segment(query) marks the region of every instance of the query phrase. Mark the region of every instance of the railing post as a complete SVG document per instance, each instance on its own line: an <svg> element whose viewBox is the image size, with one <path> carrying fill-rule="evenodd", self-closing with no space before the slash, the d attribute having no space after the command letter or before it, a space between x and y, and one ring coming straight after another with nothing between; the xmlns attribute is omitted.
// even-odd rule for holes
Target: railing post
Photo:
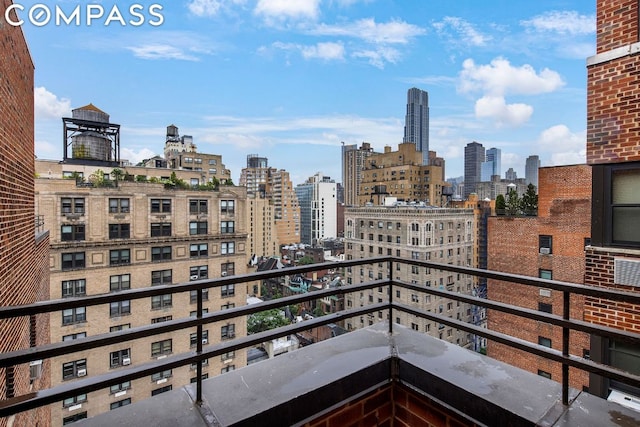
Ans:
<svg viewBox="0 0 640 427"><path fill-rule="evenodd" d="M569 386L569 365L563 362L562 367L562 403L566 406L569 402L568 392ZM564 357L569 357L569 347L570 329L566 327L563 327L562 342L562 353ZM563 291L563 320L570 320L570 291Z"/></svg>
<svg viewBox="0 0 640 427"><path fill-rule="evenodd" d="M388 294L389 306L388 310L389 322L388 330L389 334L393 334L393 314L392 310L393 294L393 286L391 282L393 281L393 267L394 265L393 260L389 260L389 279L390 283L388 287Z"/></svg>
<svg viewBox="0 0 640 427"><path fill-rule="evenodd" d="M203 361L199 360L197 364L196 371L196 404L200 405L202 402L202 365ZM201 287L197 291L197 318L201 320L203 313L203 291ZM197 342L196 348L199 355L202 353L202 343L203 337L202 324L198 324L197 329Z"/></svg>

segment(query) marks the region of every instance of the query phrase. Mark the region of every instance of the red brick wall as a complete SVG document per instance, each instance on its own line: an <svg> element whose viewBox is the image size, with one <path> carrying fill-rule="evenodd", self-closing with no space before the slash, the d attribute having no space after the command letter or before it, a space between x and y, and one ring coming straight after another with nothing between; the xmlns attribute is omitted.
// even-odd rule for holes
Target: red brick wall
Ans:
<svg viewBox="0 0 640 427"><path fill-rule="evenodd" d="M631 44L639 41L638 26L638 4L637 0L597 0L597 52L600 53L613 49Z"/></svg>
<svg viewBox="0 0 640 427"><path fill-rule="evenodd" d="M488 269L537 277L540 269L552 270L553 279L584 284L585 266L584 239L590 235L591 167L584 165L543 168L539 172L539 217L490 217L488 223ZM542 322L533 321L494 311L488 311L488 329L518 337L537 344L539 336L551 339L553 349L562 349L562 330ZM554 314L562 315L562 293L552 291L550 297L540 295L540 288L511 284L490 280L488 284L488 298L538 311L538 303L552 304ZM551 373L553 380L561 381L561 368L559 364L550 362L541 357L515 350L507 346L489 342L487 350L489 356L535 373L539 370ZM572 333L570 343L570 354L583 356L583 349L589 349L588 335L579 333ZM583 320L584 298L572 296L570 310L572 319ZM551 235L553 240L552 255L539 255L539 235ZM588 384L588 374L575 370L570 370L571 386L579 388Z"/></svg>
<svg viewBox="0 0 640 427"><path fill-rule="evenodd" d="M338 408L304 425L306 427L353 427L357 426L366 427L372 426L385 427L395 426L406 427L424 426L429 427L471 427L475 425L459 418L456 414L428 399L399 384L394 383L380 388L355 401Z"/></svg>
<svg viewBox="0 0 640 427"><path fill-rule="evenodd" d="M36 242L34 196L34 67L21 28L8 25L4 20L4 14L11 1L0 0L0 119L0 226L0 276L2 280L0 287L0 306L28 304L48 295L48 237ZM28 318L18 318L0 322L0 351L5 352L18 349L30 348L30 323ZM0 419L0 427L12 422L16 425L34 425L45 426L49 424L45 409L39 412L20 414L13 420L5 418ZM23 395L32 391L28 364L15 366L15 395ZM5 369L0 371L0 399L6 398ZM48 332L48 323L37 325L41 332ZM48 339L46 334L39 342L44 343ZM44 385L48 384L45 378Z"/></svg>
<svg viewBox="0 0 640 427"><path fill-rule="evenodd" d="M640 333L640 306L622 302L617 302L601 299L587 298L585 302L585 321L605 326L632 332ZM640 260L640 251L633 254L629 251L618 251L614 249L590 248L586 255L586 273L585 284L596 287L606 287L626 291L637 292L637 289L627 286L614 284L614 258L623 258L633 260Z"/></svg>
<svg viewBox="0 0 640 427"><path fill-rule="evenodd" d="M640 128L637 124L637 118L640 106L639 86L637 76L637 70L640 65L640 55L635 54L605 61L597 56L594 65L588 66L587 105L587 163L591 164L624 162L640 160ZM634 0L598 0L597 5L597 54L605 53L613 49L639 42L638 25L638 2Z"/></svg>

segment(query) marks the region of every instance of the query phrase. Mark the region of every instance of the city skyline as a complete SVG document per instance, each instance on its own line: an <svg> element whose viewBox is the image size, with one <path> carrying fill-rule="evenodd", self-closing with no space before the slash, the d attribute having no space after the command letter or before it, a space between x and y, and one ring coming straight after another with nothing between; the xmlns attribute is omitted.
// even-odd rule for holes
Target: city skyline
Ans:
<svg viewBox="0 0 640 427"><path fill-rule="evenodd" d="M595 4L575 1L530 2L516 9L500 6L501 2L463 5L381 1L301 1L289 4L264 0L222 2L197 0L163 5L164 22L160 26L48 25L37 27L26 23L22 26L36 67L36 156L46 159L61 159L61 117L68 117L71 109L91 103L111 114L112 121L122 126L122 158L134 162L162 153L166 126L173 124L192 137L200 152L220 154L236 182L248 153L269 157L274 167L288 170L296 186L317 171L340 180L341 142L359 145L366 140L377 153L402 142L407 90L413 86L430 93L430 148L447 161L447 177L462 176L464 146L473 140L502 150L502 169L512 167L523 177L526 157L538 153L542 166L583 163L586 125L585 59L595 53ZM64 60L72 55L81 55L83 67L69 67ZM486 16L487 7L495 11L490 21Z"/></svg>

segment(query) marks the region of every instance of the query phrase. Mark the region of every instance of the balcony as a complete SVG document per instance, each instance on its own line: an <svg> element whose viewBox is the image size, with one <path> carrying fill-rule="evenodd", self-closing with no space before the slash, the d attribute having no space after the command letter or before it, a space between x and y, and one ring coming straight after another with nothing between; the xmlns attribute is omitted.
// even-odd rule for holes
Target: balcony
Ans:
<svg viewBox="0 0 640 427"><path fill-rule="evenodd" d="M0 367L6 367L165 333L197 327L197 348L193 351L169 356L143 364L127 366L102 375L75 380L50 389L0 402L0 416L4 417L184 365L197 364L197 382L79 422L83 426L127 426L145 423L156 426L203 426L304 425L309 427L339 425L523 425L566 426L640 425L640 413L617 404L569 387L569 367L580 369L636 387L640 387L640 377L568 353L569 331L579 331L640 344L640 335L597 326L569 318L569 295L582 295L640 304L640 295L561 282L428 262L387 257L319 264L284 270L290 275L324 269L338 269L387 262L390 278L313 292L207 314L202 311L202 290L282 276L282 270L125 291L119 293L45 302L27 306L0 308L0 319L196 290L198 294L198 317L178 319L122 331L8 353L0 354ZM205 380L201 379L202 363L209 358L220 356L280 337L382 311L392 320L397 312L410 313L562 364L562 382L556 382L386 320L364 328L252 365ZM562 291L567 299L562 317L448 291L404 282L393 277L396 262ZM334 313L261 333L202 346L203 326L286 305L373 289L386 286L388 300ZM405 289L504 312L555 325L566 332L562 352L394 301L396 289Z"/></svg>

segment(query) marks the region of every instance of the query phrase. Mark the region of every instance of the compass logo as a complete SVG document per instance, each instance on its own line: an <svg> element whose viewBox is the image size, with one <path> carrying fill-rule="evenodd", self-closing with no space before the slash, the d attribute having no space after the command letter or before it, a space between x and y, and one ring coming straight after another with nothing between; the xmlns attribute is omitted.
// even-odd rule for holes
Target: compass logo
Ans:
<svg viewBox="0 0 640 427"><path fill-rule="evenodd" d="M37 3L27 7L17 2L7 7L4 13L4 19L11 26L21 26L27 22L33 26L40 27L48 25L63 26L89 26L98 25L107 26L111 25L130 26L141 26L145 24L152 26L159 26L164 23L163 6L159 4L153 4L146 6L138 3L123 7L116 5L110 7L99 4L86 4L64 9L58 5L52 6L42 3Z"/></svg>

